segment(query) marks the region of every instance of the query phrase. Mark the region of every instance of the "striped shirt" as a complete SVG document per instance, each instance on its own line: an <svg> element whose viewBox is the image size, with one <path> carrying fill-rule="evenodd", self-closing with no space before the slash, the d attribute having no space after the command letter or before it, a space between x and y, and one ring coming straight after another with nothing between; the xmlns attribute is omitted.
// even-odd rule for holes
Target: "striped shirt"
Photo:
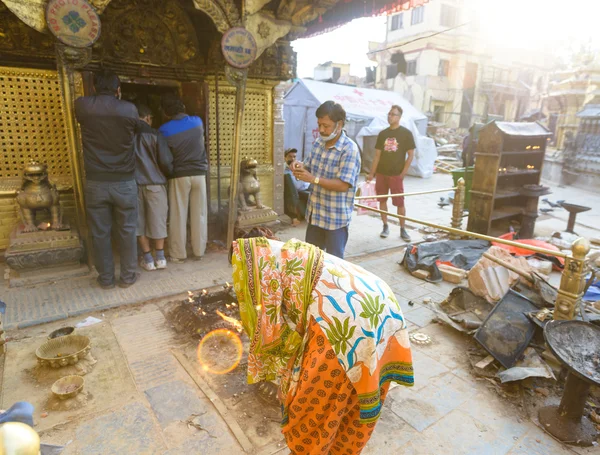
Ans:
<svg viewBox="0 0 600 455"><path fill-rule="evenodd" d="M319 185L312 185L312 191L308 201L307 214L307 219L310 224L328 230L335 230L347 226L350 222L354 206L354 197L357 180L361 167L361 157L358 147L343 131L335 145L328 149L320 137L314 142L312 150L304 162L305 168L315 177L327 179L339 179L351 185L346 192L339 192L328 190Z"/></svg>

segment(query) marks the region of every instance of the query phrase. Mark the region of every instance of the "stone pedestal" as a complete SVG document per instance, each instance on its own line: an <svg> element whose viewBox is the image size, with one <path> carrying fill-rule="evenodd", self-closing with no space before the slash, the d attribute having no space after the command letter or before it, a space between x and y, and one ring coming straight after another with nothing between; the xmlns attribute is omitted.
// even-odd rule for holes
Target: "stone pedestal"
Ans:
<svg viewBox="0 0 600 455"><path fill-rule="evenodd" d="M268 207L260 209L253 208L247 211L240 211L238 217L237 223L239 228L243 229L252 228L252 227L269 225L278 222L278 215L275 211Z"/></svg>
<svg viewBox="0 0 600 455"><path fill-rule="evenodd" d="M21 224L12 231L9 241L9 245L5 253L5 260L9 268L7 276L10 287L36 284L84 275L89 273L89 267L80 263L84 252L83 245L78 232L74 229L68 229L60 231L40 231L29 233L23 232Z"/></svg>

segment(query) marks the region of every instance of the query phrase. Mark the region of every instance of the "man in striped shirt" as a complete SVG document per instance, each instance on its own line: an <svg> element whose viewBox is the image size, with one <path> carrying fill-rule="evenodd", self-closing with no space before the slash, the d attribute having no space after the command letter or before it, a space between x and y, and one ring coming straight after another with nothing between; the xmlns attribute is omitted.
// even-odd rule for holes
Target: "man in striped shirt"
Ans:
<svg viewBox="0 0 600 455"><path fill-rule="evenodd" d="M315 142L311 151L303 163L295 162L291 166L296 178L312 184L312 191L308 201L306 242L313 244L333 255L343 258L348 236L348 227L354 207L354 196L358 177L361 167L361 159L358 147L346 134L343 130L346 118L346 113L341 105L332 101L326 101L316 111L320 136Z"/></svg>

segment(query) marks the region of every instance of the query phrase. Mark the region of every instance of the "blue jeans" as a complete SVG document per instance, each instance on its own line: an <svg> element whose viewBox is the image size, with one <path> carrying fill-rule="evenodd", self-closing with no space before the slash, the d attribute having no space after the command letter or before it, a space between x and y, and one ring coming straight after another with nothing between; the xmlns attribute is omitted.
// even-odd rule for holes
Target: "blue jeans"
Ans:
<svg viewBox="0 0 600 455"><path fill-rule="evenodd" d="M120 267L121 271L120 276L121 281L125 283L131 283L136 281L137 257L136 228L137 224L137 185L135 180L110 182L88 180L85 185L85 195L86 211L91 235L95 266L99 274L98 281L101 285L107 286L115 283L115 278L113 254L111 242L111 234L113 229L119 241Z"/></svg>
<svg viewBox="0 0 600 455"><path fill-rule="evenodd" d="M306 242L315 245L328 253L343 259L345 247L348 240L348 226L334 230L328 230L309 224L308 225L306 235Z"/></svg>

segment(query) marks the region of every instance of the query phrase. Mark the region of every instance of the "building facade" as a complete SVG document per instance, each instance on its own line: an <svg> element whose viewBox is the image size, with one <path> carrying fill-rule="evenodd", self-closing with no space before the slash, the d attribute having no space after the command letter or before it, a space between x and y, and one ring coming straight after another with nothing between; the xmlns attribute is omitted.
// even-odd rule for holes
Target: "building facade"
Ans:
<svg viewBox="0 0 600 455"><path fill-rule="evenodd" d="M478 4L462 0L442 0L428 3L414 9L389 16L387 22L386 40L382 43L371 43L369 56L377 65L374 87L400 92L416 107L429 114L432 120L456 128L467 128L474 123L494 119L515 120L528 111L539 106L552 60L540 54L518 49L508 51L490 50L490 44L481 36L475 8Z"/></svg>
<svg viewBox="0 0 600 455"><path fill-rule="evenodd" d="M581 123L581 117L576 114L584 109L584 106L600 96L600 63L592 61L576 65L571 69L556 71L551 74L547 92L543 98L543 110L548 116L548 127L554 134L554 145L561 150L565 148L565 139L568 135L575 136Z"/></svg>

